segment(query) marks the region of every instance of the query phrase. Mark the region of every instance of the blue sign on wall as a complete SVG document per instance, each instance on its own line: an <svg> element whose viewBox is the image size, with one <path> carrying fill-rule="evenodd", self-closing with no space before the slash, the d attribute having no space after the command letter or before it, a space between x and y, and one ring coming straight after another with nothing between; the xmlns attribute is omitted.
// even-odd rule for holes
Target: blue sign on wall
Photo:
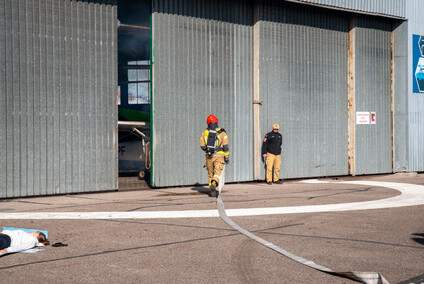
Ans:
<svg viewBox="0 0 424 284"><path fill-rule="evenodd" d="M413 35L413 93L424 93L424 36L417 35Z"/></svg>

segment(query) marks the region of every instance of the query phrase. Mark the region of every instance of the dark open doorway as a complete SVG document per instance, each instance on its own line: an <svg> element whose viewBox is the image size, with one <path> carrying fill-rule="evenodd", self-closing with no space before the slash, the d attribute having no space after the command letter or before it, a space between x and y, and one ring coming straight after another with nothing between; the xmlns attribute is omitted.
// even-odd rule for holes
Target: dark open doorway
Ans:
<svg viewBox="0 0 424 284"><path fill-rule="evenodd" d="M119 146L118 150L119 162L119 172L121 176L135 175L142 179L148 180L150 165L150 26L151 4L151 0L118 0L118 94L118 127Z"/></svg>

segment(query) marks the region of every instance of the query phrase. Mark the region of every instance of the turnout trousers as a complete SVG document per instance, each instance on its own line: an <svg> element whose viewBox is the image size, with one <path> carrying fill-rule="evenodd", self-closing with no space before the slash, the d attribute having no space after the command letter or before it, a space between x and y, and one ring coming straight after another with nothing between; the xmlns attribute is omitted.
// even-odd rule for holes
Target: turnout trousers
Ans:
<svg viewBox="0 0 424 284"><path fill-rule="evenodd" d="M205 166L208 172L208 178L209 186L211 185L211 181L214 180L218 183L219 183L220 177L225 164L224 158L223 154L218 153L212 156L206 156L206 162Z"/></svg>

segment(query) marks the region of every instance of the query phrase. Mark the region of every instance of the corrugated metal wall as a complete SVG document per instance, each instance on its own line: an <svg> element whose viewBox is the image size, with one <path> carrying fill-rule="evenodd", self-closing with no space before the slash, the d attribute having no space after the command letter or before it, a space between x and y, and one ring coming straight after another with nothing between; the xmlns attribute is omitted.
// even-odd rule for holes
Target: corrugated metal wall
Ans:
<svg viewBox="0 0 424 284"><path fill-rule="evenodd" d="M413 47L412 36L413 34L420 35L424 35L424 20L423 16L424 6L424 2L420 0L408 0L407 7L408 5L408 18L410 19L408 22L408 52L409 56L408 61L408 88L409 110L409 171L424 171L424 93L413 93L412 88L412 81L416 80L414 75L415 71L412 65L412 53Z"/></svg>
<svg viewBox="0 0 424 284"><path fill-rule="evenodd" d="M391 32L392 28L391 23L386 20L380 20L373 18L360 16L356 18L355 37L355 66L356 74L355 97L356 111L376 112L376 124L356 125L355 148L355 173L358 175L363 174L386 173L392 172L392 140L391 136L392 132L391 113Z"/></svg>
<svg viewBox="0 0 424 284"><path fill-rule="evenodd" d="M259 131L261 136L270 131L273 123L279 123L284 138L283 149L282 177L289 178L348 174L348 44L349 20L356 15L348 13L283 1L266 1L246 3L242 1L166 1L156 0L154 6L152 35L153 43L153 170L152 181L155 186L179 185L201 183L206 183L206 171L202 169L204 161L202 152L196 149L200 133L204 129L206 116L211 113L218 115L221 126L227 129L230 137L233 162L227 168L227 181L253 180L257 177L252 166L257 161L251 140L257 141L251 129L254 124L252 113L253 86L257 80L259 84L259 100L264 102L259 108ZM355 29L356 86L356 111L375 111L377 115L377 125L358 126L356 134L355 174L392 172L391 55L392 20L358 16ZM370 6L358 1L354 3L337 3L343 9L356 9L361 12L381 14L402 18L404 5L403 1L392 1L386 6L381 3ZM256 65L256 56L252 48L259 42L259 76L252 73L252 60ZM251 19L259 4L259 23ZM260 180L264 175L264 168L260 167ZM258 39L252 30L258 28ZM400 10L390 10L400 4ZM394 83L394 90L400 86Z"/></svg>
<svg viewBox="0 0 424 284"><path fill-rule="evenodd" d="M0 0L0 95L0 197L11 197L108 190L117 189L117 147L116 136L117 118L115 97L117 82L116 72L117 62L116 4L112 1Z"/></svg>
<svg viewBox="0 0 424 284"><path fill-rule="evenodd" d="M406 18L406 9L405 5L407 1L405 0L347 0L292 0L298 2L312 3L321 5L326 6L335 7L343 9L355 11L375 14L401 18Z"/></svg>
<svg viewBox="0 0 424 284"><path fill-rule="evenodd" d="M263 136L272 129L273 123L279 123L283 138L281 176L285 178L308 177L330 175L344 175L348 173L347 154L347 87L348 21L344 15L330 11L302 5L275 1L262 6L260 12L260 61L259 66L260 88L259 97L264 102L260 109L260 126ZM261 177L265 175L263 167Z"/></svg>
<svg viewBox="0 0 424 284"><path fill-rule="evenodd" d="M205 162L204 153L198 145L201 132L206 128L206 119L209 114L217 115L221 127L226 128L230 142L230 163L226 168L226 181L245 181L253 179L252 102L252 29L253 19L251 5L248 1L231 1L187 0L177 1L155 0L153 7L152 38L153 43L152 110L152 130L153 146L152 183L156 186L181 185L200 183L207 183L207 173L203 166Z"/></svg>

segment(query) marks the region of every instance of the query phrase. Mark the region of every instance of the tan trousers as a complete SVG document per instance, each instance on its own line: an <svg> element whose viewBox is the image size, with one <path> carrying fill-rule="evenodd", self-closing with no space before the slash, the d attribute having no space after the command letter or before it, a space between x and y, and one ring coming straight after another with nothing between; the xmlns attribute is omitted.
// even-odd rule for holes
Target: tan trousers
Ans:
<svg viewBox="0 0 424 284"><path fill-rule="evenodd" d="M281 155L274 155L270 153L267 153L266 162L266 180L267 182L271 182L271 181L275 182L279 180L279 176L281 160ZM274 179L272 179L273 167L274 169Z"/></svg>
<svg viewBox="0 0 424 284"><path fill-rule="evenodd" d="M211 157L207 156L206 157L206 168L208 172L208 178L209 186L211 185L211 181L214 180L218 183L225 163L224 159L224 155L220 154L216 154Z"/></svg>

